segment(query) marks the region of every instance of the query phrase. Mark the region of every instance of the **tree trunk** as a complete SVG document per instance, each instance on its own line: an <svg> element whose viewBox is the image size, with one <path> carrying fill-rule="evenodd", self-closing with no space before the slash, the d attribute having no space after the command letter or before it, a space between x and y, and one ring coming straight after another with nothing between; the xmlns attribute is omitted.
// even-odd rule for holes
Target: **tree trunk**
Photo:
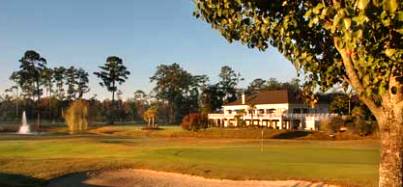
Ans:
<svg viewBox="0 0 403 187"><path fill-rule="evenodd" d="M40 100L41 96L40 89L40 84L38 78L36 83L37 85L37 95L38 93L37 98L37 131L40 132Z"/></svg>
<svg viewBox="0 0 403 187"><path fill-rule="evenodd" d="M114 125L114 121L115 109L115 100L114 102L115 98L114 99L115 95L115 91L112 91L112 115L110 116L111 118L111 124Z"/></svg>
<svg viewBox="0 0 403 187"><path fill-rule="evenodd" d="M79 99L82 99L83 95L83 91L79 91Z"/></svg>
<svg viewBox="0 0 403 187"><path fill-rule="evenodd" d="M174 116L173 102L171 98L168 102L168 111L169 109L168 114L168 123L171 124L173 123L174 119L173 115Z"/></svg>
<svg viewBox="0 0 403 187"><path fill-rule="evenodd" d="M16 90L17 90L16 93L17 91L16 96L16 101L15 99L16 105L16 118L19 119L19 97L18 86Z"/></svg>
<svg viewBox="0 0 403 187"><path fill-rule="evenodd" d="M18 120L20 116L19 115L19 97L16 101L16 116Z"/></svg>
<svg viewBox="0 0 403 187"><path fill-rule="evenodd" d="M39 134L40 130L40 113L41 112L37 111L37 131Z"/></svg>
<svg viewBox="0 0 403 187"><path fill-rule="evenodd" d="M50 90L52 89L49 89L49 93L48 100L49 98L48 105L48 109L49 111L48 116L48 120L51 120L51 118L53 122L53 118L52 103L52 92Z"/></svg>
<svg viewBox="0 0 403 187"><path fill-rule="evenodd" d="M402 163L403 149L403 118L402 109L396 108L394 109L384 109L383 115L378 118L379 128L381 139L381 152L379 172L379 187L402 187L403 173Z"/></svg>

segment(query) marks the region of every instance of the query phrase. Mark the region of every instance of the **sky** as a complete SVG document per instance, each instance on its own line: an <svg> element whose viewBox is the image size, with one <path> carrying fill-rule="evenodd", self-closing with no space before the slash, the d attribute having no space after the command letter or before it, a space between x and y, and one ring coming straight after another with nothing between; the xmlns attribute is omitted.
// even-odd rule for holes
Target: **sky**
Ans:
<svg viewBox="0 0 403 187"><path fill-rule="evenodd" d="M108 56L120 56L131 73L126 83L119 87L125 97L131 97L136 89L151 91L154 86L149 79L156 70L157 65L177 63L193 74L204 74L209 76L211 83L218 81L218 74L222 66L228 65L241 74L245 80L240 83L240 87L246 87L250 81L256 78L268 79L272 77L282 81L288 81L297 76L295 69L290 62L286 59L273 47L264 52L260 52L255 49L249 49L245 46L238 43L228 43L217 31L212 29L210 25L192 16L194 8L193 0L37 0L33 1L21 0L1 0L0 5L0 94L12 85L8 78L13 71L17 70L19 65L18 61L23 55L26 50L35 50L48 60L48 67L63 66L70 66L81 67L90 73L90 84L91 92L86 95L91 97L95 94L100 98L110 97L109 93L97 83L100 82L93 74L105 61Z"/></svg>

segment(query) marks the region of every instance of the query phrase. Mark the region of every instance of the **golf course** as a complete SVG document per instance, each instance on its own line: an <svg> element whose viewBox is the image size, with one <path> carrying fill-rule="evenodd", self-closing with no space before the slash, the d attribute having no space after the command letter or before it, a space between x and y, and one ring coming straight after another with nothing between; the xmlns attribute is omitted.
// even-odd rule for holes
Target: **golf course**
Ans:
<svg viewBox="0 0 403 187"><path fill-rule="evenodd" d="M1 186L44 186L54 179L65 175L86 172L94 172L124 169L146 169L194 175L216 179L249 180L293 180L316 181L345 186L377 186L379 154L379 145L377 140L316 140L292 139L264 139L248 137L226 138L225 134L238 130L212 128L201 132L191 132L183 130L178 127L162 127L160 131L148 132L137 127L127 125L120 127L104 127L90 130L88 134L70 135L60 130L48 134L37 136L32 135L20 136L9 134L0 134L0 176ZM186 133L210 135L209 137L185 137ZM243 129L250 133L255 130Z"/></svg>

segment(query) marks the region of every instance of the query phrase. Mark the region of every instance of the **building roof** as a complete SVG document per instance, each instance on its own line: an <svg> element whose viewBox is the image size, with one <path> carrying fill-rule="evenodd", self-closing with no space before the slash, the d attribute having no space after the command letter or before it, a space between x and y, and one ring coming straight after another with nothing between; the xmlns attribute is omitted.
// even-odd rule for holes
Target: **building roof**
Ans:
<svg viewBox="0 0 403 187"><path fill-rule="evenodd" d="M296 104L303 103L303 101L300 95L296 93L293 93L289 90L283 89L285 90L273 90L261 91L256 94L249 96L248 95L245 99L245 105L267 104L272 104L291 103ZM224 106L243 105L242 102L242 98L239 99L235 101L224 105Z"/></svg>

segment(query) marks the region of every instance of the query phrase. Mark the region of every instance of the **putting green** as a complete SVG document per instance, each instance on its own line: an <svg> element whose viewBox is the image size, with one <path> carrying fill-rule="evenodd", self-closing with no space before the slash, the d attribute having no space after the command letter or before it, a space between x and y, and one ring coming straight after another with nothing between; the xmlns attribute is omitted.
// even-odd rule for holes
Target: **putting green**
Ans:
<svg viewBox="0 0 403 187"><path fill-rule="evenodd" d="M377 186L379 147L377 142L369 140L363 141L317 141L295 140L264 140L263 150L260 140L248 139L244 140L236 139L208 139L186 138L141 138L99 135L73 136L66 135L64 136L44 136L38 137L0 136L0 184L30 184L34 186L44 184L47 180L70 173L92 170L120 168L125 167L144 168L205 176L212 178L243 179L281 180L296 179L314 181L323 181L337 184L365 186Z"/></svg>

